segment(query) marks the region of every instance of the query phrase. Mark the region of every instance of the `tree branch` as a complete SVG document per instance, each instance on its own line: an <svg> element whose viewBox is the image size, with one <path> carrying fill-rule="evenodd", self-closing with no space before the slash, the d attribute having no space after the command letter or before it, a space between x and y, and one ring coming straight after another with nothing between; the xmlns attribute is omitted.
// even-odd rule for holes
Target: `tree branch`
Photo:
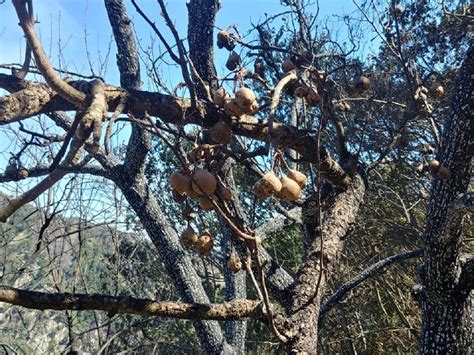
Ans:
<svg viewBox="0 0 474 355"><path fill-rule="evenodd" d="M270 235L277 232L282 230L286 226L294 224L301 224L301 208L297 207L287 211L288 216L280 215L276 217L269 220L261 225L255 230L255 234L259 236L264 240L270 237Z"/></svg>
<svg viewBox="0 0 474 355"><path fill-rule="evenodd" d="M92 84L90 105L85 112L78 111L75 122L79 122L77 129L75 129L70 148L63 165L68 166L77 164L86 141L91 134L94 136L90 150L93 155L99 151L98 141L100 140L100 135L103 117L106 110L106 102L104 92L104 85L102 81L96 79ZM25 193L9 201L8 205L0 210L0 222L4 222L16 211L21 207L37 198L41 194L60 180L68 173L65 170L55 168L51 174Z"/></svg>
<svg viewBox="0 0 474 355"><path fill-rule="evenodd" d="M86 95L74 88L57 76L46 54L43 49L34 29L34 20L30 17L26 8L26 2L23 0L12 0L13 4L15 7L19 20L19 24L22 28L25 35L28 41L28 45L31 49L34 55L36 63L47 82L57 93L77 107L81 107L83 105Z"/></svg>
<svg viewBox="0 0 474 355"><path fill-rule="evenodd" d="M117 314L130 314L180 319L203 320L232 320L245 318L264 319L261 306L259 301L240 299L221 304L213 304L166 302L159 302L147 299L141 299L129 297L117 297L95 294L48 293L24 290L6 286L0 286L0 301L14 305L32 309L43 310L49 309L54 310L94 310L107 311L110 315Z"/></svg>
<svg viewBox="0 0 474 355"><path fill-rule="evenodd" d="M190 109L190 101L158 93L134 90L126 90L112 86L106 86L105 91L108 109L113 111L125 96L127 97L126 110L139 116L144 112L160 118L165 122L179 125L192 124L204 126L203 116L211 117L215 122L222 118L227 122L232 121L232 128L235 134L244 136L265 142L269 141L269 125L267 121L260 122L256 117L249 116L235 117L230 118L224 111L216 112L213 105L206 106L203 102L201 113ZM43 113L61 110L64 111L76 109L72 105L53 92L46 84L36 84L33 89L29 88L4 97L0 97L0 125L17 121ZM272 143L281 147L295 150L306 162L316 163L316 139L306 130L301 130L291 126L276 122L273 124ZM329 154L323 146L320 151L321 162L320 166L323 177L336 186L347 188L351 183L351 179L340 166Z"/></svg>
<svg viewBox="0 0 474 355"><path fill-rule="evenodd" d="M352 279L339 287L325 302L320 308L319 317L319 324L321 325L322 321L325 316L341 299L345 297L347 293L368 279L380 272L387 267L394 263L408 259L423 256L423 250L422 248L390 256L374 264L362 271Z"/></svg>
<svg viewBox="0 0 474 355"><path fill-rule="evenodd" d="M219 0L192 0L187 3L188 11L188 33L189 55L190 59L200 78L209 85L209 88L213 88L216 84L216 71L214 63L213 38L215 20L216 14L219 8ZM199 87L197 94L200 99L206 98L206 89ZM194 80L199 84L200 80Z"/></svg>

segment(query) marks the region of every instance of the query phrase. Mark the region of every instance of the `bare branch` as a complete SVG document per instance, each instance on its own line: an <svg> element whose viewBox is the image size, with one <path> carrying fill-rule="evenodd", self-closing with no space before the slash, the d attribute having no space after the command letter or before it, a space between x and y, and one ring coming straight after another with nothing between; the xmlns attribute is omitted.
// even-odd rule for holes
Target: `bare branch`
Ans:
<svg viewBox="0 0 474 355"><path fill-rule="evenodd" d="M58 77L47 57L35 32L33 19L29 17L24 0L13 0L14 5L22 28L28 41L29 46L33 52L36 63L49 85L64 98L78 107L81 107L86 97L85 94L77 90Z"/></svg>
<svg viewBox="0 0 474 355"><path fill-rule="evenodd" d="M104 295L89 294L48 293L33 291L29 291L6 286L0 286L0 301L27 308L41 310L94 310L107 311L110 315L119 314L131 314L171 318L182 319L223 320L229 320L245 318L261 319L263 316L260 302L249 300L235 300L222 304L211 304L167 302L159 302L147 299L140 299L129 297L116 297Z"/></svg>
<svg viewBox="0 0 474 355"><path fill-rule="evenodd" d="M394 255L381 260L360 272L359 274L339 287L325 302L320 308L319 318L320 325L325 316L341 299L345 297L347 293L359 285L366 280L372 277L394 263L413 258L419 257L423 255L423 249L420 248L415 250Z"/></svg>
<svg viewBox="0 0 474 355"><path fill-rule="evenodd" d="M92 133L93 137L93 145L91 148L92 154L96 154L99 149L98 143L100 139L102 123L102 121L106 108L106 104L104 92L104 84L99 79L93 83L92 90L92 98L91 103L85 113L78 111L75 122L78 122L78 127L74 130L74 134L69 152L65 158L65 166L76 165L78 162L85 142ZM25 193L9 201L8 205L0 210L0 221L4 222L16 211L27 203L33 201L42 193L59 181L67 174L67 170L58 169L54 169L51 174Z"/></svg>

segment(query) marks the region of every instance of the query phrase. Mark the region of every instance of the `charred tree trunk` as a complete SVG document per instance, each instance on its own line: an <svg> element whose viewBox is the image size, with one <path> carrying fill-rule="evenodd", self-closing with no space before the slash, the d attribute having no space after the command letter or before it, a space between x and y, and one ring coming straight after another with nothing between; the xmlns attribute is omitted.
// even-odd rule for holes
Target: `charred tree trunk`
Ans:
<svg viewBox="0 0 474 355"><path fill-rule="evenodd" d="M423 238L425 249L424 267L421 271L422 286L417 288L416 294L422 309L422 329L420 343L420 354L469 354L473 352L474 295L472 290L474 277L472 273L472 253L466 262L462 263L462 218L467 210L472 209L473 203L472 194L463 194L468 190L473 149L473 140L472 135L473 125L474 47L471 47L461 68L457 89L452 98L450 114L445 124L441 144L437 158L441 165L449 169L450 177L442 180L435 174L432 186L427 225Z"/></svg>

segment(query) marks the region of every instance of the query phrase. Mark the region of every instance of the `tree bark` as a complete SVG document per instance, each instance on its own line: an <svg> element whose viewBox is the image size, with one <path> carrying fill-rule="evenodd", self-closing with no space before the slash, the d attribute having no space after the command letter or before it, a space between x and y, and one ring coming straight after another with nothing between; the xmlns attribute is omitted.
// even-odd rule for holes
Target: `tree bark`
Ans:
<svg viewBox="0 0 474 355"><path fill-rule="evenodd" d="M310 235L309 249L304 260L292 289L291 302L289 309L289 318L285 326L288 330L286 335L290 337L289 348L290 353L307 354L316 354L318 338L318 320L321 301L328 280L343 246L343 239L354 222L365 193L365 185L361 177L357 175L348 189L336 196L333 202L325 213L322 227L314 230L315 235ZM307 218L317 219L317 208L313 212L303 211L304 224ZM323 240L321 244L321 235ZM323 259L323 265L320 264Z"/></svg>
<svg viewBox="0 0 474 355"><path fill-rule="evenodd" d="M432 186L427 224L423 237L425 250L424 265L421 273L422 289L418 288L418 298L422 311L422 326L420 342L420 353L425 354L437 353L444 354L473 353L474 313L472 283L460 282L463 271L463 264L460 257L462 241L464 237L462 231L462 214L456 213L456 200L468 189L473 148L473 124L474 50L471 45L459 74L458 85L451 102L451 115L447 118L443 132L441 145L437 158L441 165L449 169L450 174L449 178L442 180L435 175Z"/></svg>

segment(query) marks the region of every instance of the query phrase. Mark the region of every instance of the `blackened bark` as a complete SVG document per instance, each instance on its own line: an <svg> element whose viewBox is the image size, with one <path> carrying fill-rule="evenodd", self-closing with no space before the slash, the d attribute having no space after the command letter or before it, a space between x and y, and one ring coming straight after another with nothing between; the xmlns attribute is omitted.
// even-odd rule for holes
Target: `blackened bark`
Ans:
<svg viewBox="0 0 474 355"><path fill-rule="evenodd" d="M225 258L223 268L226 287L226 293L225 297L226 301L236 299L247 299L246 273L245 269L233 274L227 266L227 258L232 252L241 257L245 255L245 249L243 243L232 243L238 240L233 231L221 217L220 219L221 231L223 235L222 245ZM247 328L247 320L238 320L236 321L227 321L225 325L225 334L227 342L232 346L235 354L245 354L245 343ZM222 170L227 172L223 179L225 185L233 191L237 191L234 178L232 165L236 162L228 159ZM235 212L237 215L238 219L246 223L246 217L242 209L238 194L233 195L232 203L235 207Z"/></svg>
<svg viewBox="0 0 474 355"><path fill-rule="evenodd" d="M117 65L119 69L121 86L128 89L139 89L141 84L140 79L140 69L139 60L130 19L127 14L126 9L122 0L105 0L105 5L114 36L117 47Z"/></svg>
<svg viewBox="0 0 474 355"><path fill-rule="evenodd" d="M231 241L232 239L236 239L232 234L234 233L229 226L221 219L221 229L223 236L222 241L222 245L225 258L224 259L223 271L226 288L226 293L225 298L226 302L235 299L247 299L246 278L245 268L236 273L232 273L227 266L227 258L231 253L235 253L240 256L244 255L242 250L236 250L237 248L232 248ZM245 342L247 327L247 320L237 320L235 321L227 321L225 324L225 334L227 342L233 347L235 354L245 354Z"/></svg>
<svg viewBox="0 0 474 355"><path fill-rule="evenodd" d="M151 240L157 249L169 275L174 281L175 286L185 302L194 303L209 303L208 297L189 257L179 242L179 238L174 230L167 220L156 199L143 179L132 180L127 171L122 168L117 170L114 181L121 190L130 205L140 219ZM194 325L204 353L213 354L228 353L231 349L224 339L221 328L216 321L196 321Z"/></svg>
<svg viewBox="0 0 474 355"><path fill-rule="evenodd" d="M474 79L474 47L471 47L461 68L457 87L452 99L450 113L443 130L442 141L437 158L443 166L449 169L450 177L445 180L435 178L432 185L427 225L423 237L425 251L424 266L421 273L423 287L419 299L422 311L422 328L420 342L420 354L434 353L447 354L472 353L473 349L474 314L472 288L463 287L464 283L459 283L459 276L462 272L462 264L460 260L461 244L463 239L461 217L452 213L457 198L468 189L470 177L470 169L473 151L473 119L474 100L473 95Z"/></svg>
<svg viewBox="0 0 474 355"><path fill-rule="evenodd" d="M133 89L137 90L141 87L139 59L132 28L131 22L127 14L123 0L105 0L105 5L114 36L117 47L117 65L119 69L121 86L126 89ZM143 174L143 168L146 157L151 147L151 134L135 124L132 124L132 132L127 147L127 152L125 160L125 165L129 173L133 176L139 174Z"/></svg>
<svg viewBox="0 0 474 355"><path fill-rule="evenodd" d="M190 59L201 79L212 89L216 84L216 71L214 63L213 38L213 34L216 14L219 6L219 0L192 0L187 4L188 10L188 32L189 54ZM197 94L200 99L206 98L204 89L199 84L199 80L194 79L198 86Z"/></svg>

